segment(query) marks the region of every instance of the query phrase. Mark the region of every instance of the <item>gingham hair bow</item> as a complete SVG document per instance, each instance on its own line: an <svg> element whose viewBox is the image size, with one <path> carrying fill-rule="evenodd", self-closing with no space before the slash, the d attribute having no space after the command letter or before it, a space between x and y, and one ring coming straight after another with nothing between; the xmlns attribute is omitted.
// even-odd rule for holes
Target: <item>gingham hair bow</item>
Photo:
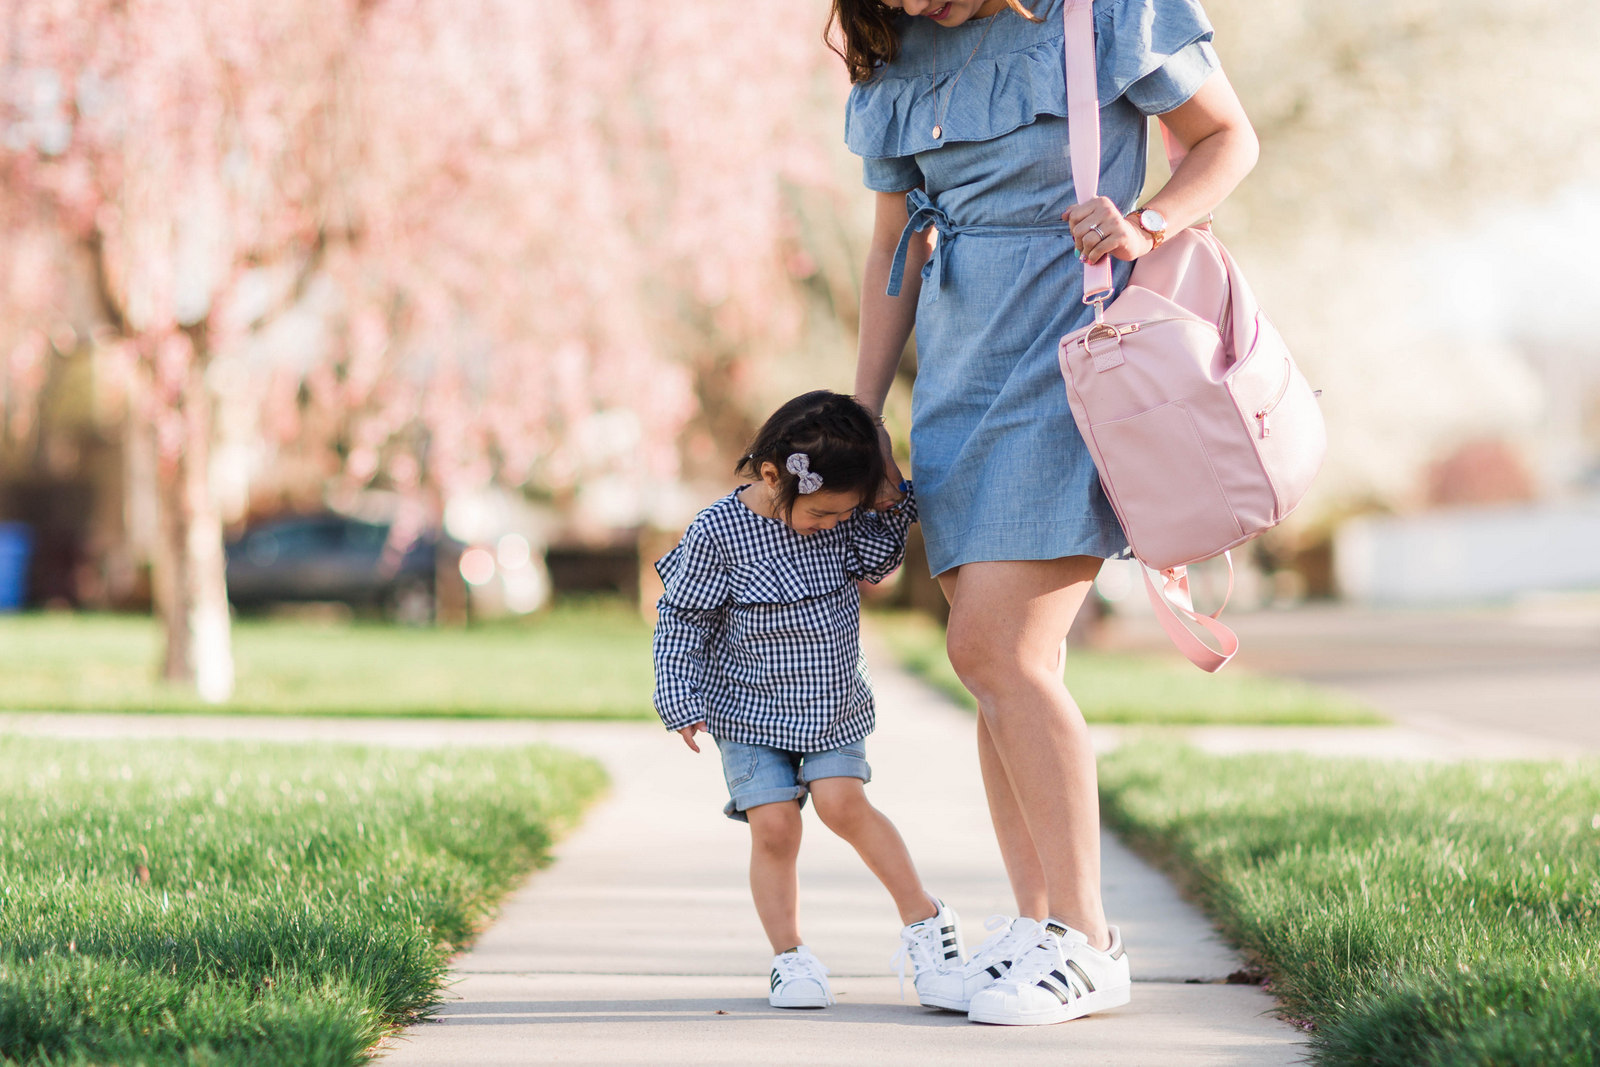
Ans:
<svg viewBox="0 0 1600 1067"><path fill-rule="evenodd" d="M821 475L811 471L809 464L809 456L801 451L790 454L786 462L787 471L798 476L798 492L803 495L814 493L822 487L823 481Z"/></svg>

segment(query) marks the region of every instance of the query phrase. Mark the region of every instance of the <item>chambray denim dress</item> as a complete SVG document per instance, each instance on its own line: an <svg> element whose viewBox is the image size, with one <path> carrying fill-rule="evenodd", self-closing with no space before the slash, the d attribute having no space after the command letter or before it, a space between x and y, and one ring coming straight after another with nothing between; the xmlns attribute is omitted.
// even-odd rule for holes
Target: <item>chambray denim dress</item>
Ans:
<svg viewBox="0 0 1600 1067"><path fill-rule="evenodd" d="M937 248L926 265L916 317L918 371L913 392L912 461L932 574L973 561L1050 559L1071 555L1118 557L1128 546L1070 412L1056 357L1059 338L1091 321L1092 309L1082 304L1082 269L1062 213L1076 201L1069 168L1061 0L1034 0L1035 24L1010 11L946 29L925 18L904 18L900 55L849 94L845 143L864 160L864 184L878 192L908 191L909 220L888 290L897 293L910 234L932 225L938 229ZM1148 116L1171 110L1188 100L1218 66L1205 13L1194 0L1096 0L1094 6L1102 146L1100 192L1128 212L1144 185ZM1124 287L1133 265L1113 260L1114 285Z"/></svg>

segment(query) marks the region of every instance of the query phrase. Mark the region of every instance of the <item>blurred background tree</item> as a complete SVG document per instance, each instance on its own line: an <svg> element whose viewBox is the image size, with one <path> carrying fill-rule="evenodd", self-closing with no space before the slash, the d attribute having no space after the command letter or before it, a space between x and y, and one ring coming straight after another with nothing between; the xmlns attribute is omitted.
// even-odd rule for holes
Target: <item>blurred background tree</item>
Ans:
<svg viewBox="0 0 1600 1067"><path fill-rule="evenodd" d="M463 7L438 0L0 0L0 334L6 439L0 458L5 501L61 499L93 470L57 597L76 604L117 602L148 560L169 640L165 672L218 699L230 688L222 531L252 514L301 510L380 489L397 502L391 535L398 544L437 524L450 503L492 486L544 504L573 537L675 528L720 485L755 422L779 399L817 385L848 388L870 198L841 142L844 72L818 39L828 4L692 4L650 14L626 0L594 0L559 10L498 0ZM1364 508L1417 506L1462 477L1428 472L1463 448L1501 456L1521 497L1580 481L1595 462L1593 439L1552 445L1551 425L1583 426L1584 397L1600 394L1584 318L1600 280L1582 252L1600 233L1600 165L1591 101L1600 98L1600 68L1584 54L1600 32L1600 9L1589 0L1313 3L1214 0L1219 51L1263 138L1261 166L1218 213L1220 226L1324 397L1335 446L1311 507L1281 536L1289 551L1322 541L1335 518Z"/></svg>
<svg viewBox="0 0 1600 1067"><path fill-rule="evenodd" d="M797 224L811 188L829 184L817 95L828 93L813 11L697 9L670 20L638 20L624 3L589 2L559 16L504 1L470 8L423 0L340 4L115 0L90 5L29 0L3 20L4 216L14 257L7 273L8 425L15 440L27 437L50 356L92 346L101 390L120 398L129 455L152 457L154 597L168 630L167 677L192 679L205 697L224 700L231 686L222 550L222 519L242 516L256 491L382 485L406 501L396 536L413 532L453 494L494 481L550 496L572 511L587 492L596 521L636 525L678 479L682 456L704 465L732 454L758 404L752 364L776 365L804 332L804 280L817 272Z"/></svg>
<svg viewBox="0 0 1600 1067"><path fill-rule="evenodd" d="M1223 61L1261 136L1260 165L1218 214L1224 235L1244 254L1252 282L1323 394L1334 446L1302 529L1322 533L1331 519L1362 507L1414 508L1425 501L1430 465L1491 440L1524 455L1546 495L1600 475L1600 438L1586 440L1555 416L1566 401L1600 396L1600 372L1588 321L1600 278L1589 252L1600 236L1600 67L1589 54L1600 33L1600 6L1585 0L1534 0L1509 6L1477 0L1366 0L1333 6L1292 0L1261 4L1216 0L1208 4Z"/></svg>

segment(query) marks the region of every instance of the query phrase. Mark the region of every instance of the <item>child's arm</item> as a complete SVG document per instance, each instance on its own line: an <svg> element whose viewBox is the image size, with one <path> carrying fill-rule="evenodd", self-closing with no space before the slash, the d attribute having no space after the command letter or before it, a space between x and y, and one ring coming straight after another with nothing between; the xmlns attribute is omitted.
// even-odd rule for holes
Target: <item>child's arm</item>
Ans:
<svg viewBox="0 0 1600 1067"><path fill-rule="evenodd" d="M692 737L696 727L703 730L706 722L705 684L710 647L719 625L726 584L713 547L693 528L679 545L656 565L666 590L658 602L658 619L653 640L655 679L654 704L667 730L680 732L691 749L699 750Z"/></svg>
<svg viewBox="0 0 1600 1067"><path fill-rule="evenodd" d="M905 495L898 503L882 511L860 510L847 525L846 573L852 578L877 583L894 571L902 563L909 526L917 519L917 506L911 482L901 482L901 488Z"/></svg>
<svg viewBox="0 0 1600 1067"><path fill-rule="evenodd" d="M666 729L680 732L706 722L704 694L707 652L713 630L703 612L678 609L664 595L658 603L658 618L653 643L655 674L654 704ZM684 738L693 749L692 732Z"/></svg>

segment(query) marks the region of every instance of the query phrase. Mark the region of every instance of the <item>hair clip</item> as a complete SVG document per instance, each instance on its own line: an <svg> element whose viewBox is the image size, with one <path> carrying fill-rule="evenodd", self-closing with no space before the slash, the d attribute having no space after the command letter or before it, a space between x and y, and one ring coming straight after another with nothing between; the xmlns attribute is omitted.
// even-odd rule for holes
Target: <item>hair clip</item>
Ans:
<svg viewBox="0 0 1600 1067"><path fill-rule="evenodd" d="M811 471L809 464L809 456L801 451L790 454L786 462L787 471L798 476L798 492L804 496L818 491L822 487L823 481L821 475Z"/></svg>

